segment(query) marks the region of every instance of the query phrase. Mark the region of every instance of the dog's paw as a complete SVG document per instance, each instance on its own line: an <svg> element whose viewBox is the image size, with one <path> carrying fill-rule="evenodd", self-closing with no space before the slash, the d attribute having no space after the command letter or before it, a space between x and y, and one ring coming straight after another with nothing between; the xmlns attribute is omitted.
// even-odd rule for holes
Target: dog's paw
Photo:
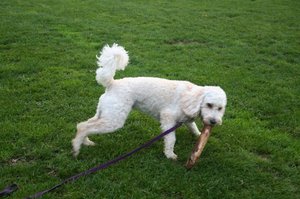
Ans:
<svg viewBox="0 0 300 199"><path fill-rule="evenodd" d="M95 143L92 141L87 137L86 137L83 142L84 145L89 146L95 146Z"/></svg>
<svg viewBox="0 0 300 199"><path fill-rule="evenodd" d="M72 150L72 154L74 158L77 158L79 154L79 151L76 151Z"/></svg>
<svg viewBox="0 0 300 199"><path fill-rule="evenodd" d="M72 143L73 148L72 153L75 158L78 156L80 149L80 145L78 145L78 143L76 139L74 139L73 138Z"/></svg>
<svg viewBox="0 0 300 199"><path fill-rule="evenodd" d="M165 153L165 155L168 159L177 160L178 156L176 154L172 152L173 153Z"/></svg>

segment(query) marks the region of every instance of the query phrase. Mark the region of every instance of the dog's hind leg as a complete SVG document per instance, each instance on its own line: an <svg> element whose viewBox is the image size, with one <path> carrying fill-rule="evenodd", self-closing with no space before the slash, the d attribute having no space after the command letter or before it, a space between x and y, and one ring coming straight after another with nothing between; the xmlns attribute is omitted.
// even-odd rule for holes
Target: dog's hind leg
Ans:
<svg viewBox="0 0 300 199"><path fill-rule="evenodd" d="M75 137L72 141L73 148L73 152L74 156L78 155L82 144L93 145L93 142L89 140L88 136L94 134L101 134L110 133L115 131L123 126L128 115L131 109L132 104L114 104L113 108L108 106L107 105L108 109L102 110L101 115L98 117L94 117L84 122L79 123L77 126L77 133Z"/></svg>
<svg viewBox="0 0 300 199"><path fill-rule="evenodd" d="M83 142L84 145L89 146L93 146L96 144L92 141L87 137L86 136ZM98 112L95 116L87 120L89 121L86 122L91 123L97 121L99 119Z"/></svg>
<svg viewBox="0 0 300 199"><path fill-rule="evenodd" d="M73 152L74 156L77 156L81 147L81 144L91 144L90 141L87 136L93 134L97 134L110 133L115 131L123 126L124 122L114 122L100 118L100 119L97 120L93 122L83 122L78 124L77 127L77 132L76 136L72 141L73 148Z"/></svg>

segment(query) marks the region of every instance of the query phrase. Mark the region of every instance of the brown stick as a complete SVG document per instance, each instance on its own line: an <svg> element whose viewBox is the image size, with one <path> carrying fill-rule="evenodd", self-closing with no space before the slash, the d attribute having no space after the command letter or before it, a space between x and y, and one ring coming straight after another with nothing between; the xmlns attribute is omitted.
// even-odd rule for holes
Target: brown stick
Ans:
<svg viewBox="0 0 300 199"><path fill-rule="evenodd" d="M203 130L202 128L201 134L193 150L191 155L186 164L186 168L189 169L191 169L193 167L197 160L200 156L206 144L211 133L212 126L206 125L204 125Z"/></svg>

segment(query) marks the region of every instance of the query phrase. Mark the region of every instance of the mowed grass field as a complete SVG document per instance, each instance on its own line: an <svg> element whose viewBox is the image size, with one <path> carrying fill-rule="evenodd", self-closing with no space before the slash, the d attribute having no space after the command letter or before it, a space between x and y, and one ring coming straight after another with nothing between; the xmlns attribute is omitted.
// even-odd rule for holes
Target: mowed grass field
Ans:
<svg viewBox="0 0 300 199"><path fill-rule="evenodd" d="M130 65L126 70L117 73L116 78L143 76L150 76L180 80L188 80L199 85L220 85L228 94L228 104L223 125L215 128L199 162L190 172L183 167L197 139L184 126L177 130L177 142L175 150L179 157L177 161L167 160L163 154L163 141L159 142L124 161L107 169L64 186L48 194L44 198L201 198L273 198L300 198L300 25L300 1L290 0L253 0L241 1L237 0L169 1L157 0L153 1L89 0L84 1L74 0L55 1L51 0L0 0L0 190L12 183L17 183L20 189L8 198L22 198L51 187L66 178L118 156L133 149L160 133L159 122L138 111L132 111L123 129L111 134L90 137L98 144L93 147L83 147L78 158L74 159L71 153L71 141L75 134L76 123L85 120L94 115L98 98L105 90L95 82L96 56L105 44L119 43L129 51ZM201 128L201 120L196 121Z"/></svg>

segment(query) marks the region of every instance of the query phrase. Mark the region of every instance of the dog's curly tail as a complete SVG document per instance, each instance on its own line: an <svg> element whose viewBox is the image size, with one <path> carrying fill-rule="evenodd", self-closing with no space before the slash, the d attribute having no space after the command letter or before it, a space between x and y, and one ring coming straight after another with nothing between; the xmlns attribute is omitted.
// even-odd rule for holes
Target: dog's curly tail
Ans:
<svg viewBox="0 0 300 199"><path fill-rule="evenodd" d="M122 46L118 46L118 44L114 44L110 47L109 45L105 45L100 53L100 57L96 56L97 60L97 64L99 67L96 71L96 78L97 82L105 87L109 87L112 83L114 80L113 78L115 74L116 70L124 70L128 63L129 59L128 53L127 52Z"/></svg>

